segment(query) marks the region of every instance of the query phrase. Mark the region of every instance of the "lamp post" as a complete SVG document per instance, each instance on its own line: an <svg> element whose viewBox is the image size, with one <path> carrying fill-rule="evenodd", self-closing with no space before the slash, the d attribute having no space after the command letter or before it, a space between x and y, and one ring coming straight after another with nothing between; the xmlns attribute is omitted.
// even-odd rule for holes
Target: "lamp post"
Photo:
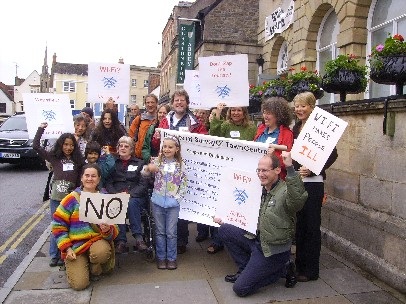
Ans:
<svg viewBox="0 0 406 304"><path fill-rule="evenodd" d="M263 58L262 54L260 54L258 58L257 57L256 61L258 65L258 71L257 84L259 84L260 75L263 73L263 65L265 61Z"/></svg>

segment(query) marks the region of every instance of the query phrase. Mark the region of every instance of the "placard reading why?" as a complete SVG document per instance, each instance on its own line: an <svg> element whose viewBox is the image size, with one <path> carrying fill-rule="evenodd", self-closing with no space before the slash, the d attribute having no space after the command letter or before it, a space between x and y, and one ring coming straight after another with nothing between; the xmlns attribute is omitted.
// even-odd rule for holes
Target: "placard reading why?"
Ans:
<svg viewBox="0 0 406 304"><path fill-rule="evenodd" d="M302 129L298 137L294 142L291 152L292 158L309 169L315 174L319 175L332 151L341 137L348 123L341 119L318 107L315 107Z"/></svg>
<svg viewBox="0 0 406 304"><path fill-rule="evenodd" d="M126 215L128 204L129 198L129 194L124 193L110 194L106 194L85 192L81 192L80 198L79 217L80 221L98 224L104 223L109 224L125 224Z"/></svg>

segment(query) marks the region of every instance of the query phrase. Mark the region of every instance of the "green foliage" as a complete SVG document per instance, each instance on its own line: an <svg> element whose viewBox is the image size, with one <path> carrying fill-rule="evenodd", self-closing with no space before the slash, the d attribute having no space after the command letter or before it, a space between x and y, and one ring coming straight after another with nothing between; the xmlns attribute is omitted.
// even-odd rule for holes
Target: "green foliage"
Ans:
<svg viewBox="0 0 406 304"><path fill-rule="evenodd" d="M286 87L287 82L286 81L285 79L279 78L278 79L274 79L269 81L265 81L261 84L263 85L253 86L255 85L250 85L249 94L251 96L257 96L262 97L270 86L282 86Z"/></svg>
<svg viewBox="0 0 406 304"><path fill-rule="evenodd" d="M383 66L382 57L389 56L406 56L406 44L402 35L397 34L392 37L389 33L388 36L385 40L384 44L379 44L373 49L369 59L370 65L373 69L380 70Z"/></svg>

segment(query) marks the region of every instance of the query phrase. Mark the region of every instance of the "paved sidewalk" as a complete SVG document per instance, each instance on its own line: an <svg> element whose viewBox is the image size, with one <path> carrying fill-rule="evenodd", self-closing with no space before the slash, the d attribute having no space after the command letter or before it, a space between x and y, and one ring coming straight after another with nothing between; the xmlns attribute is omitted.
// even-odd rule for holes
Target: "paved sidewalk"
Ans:
<svg viewBox="0 0 406 304"><path fill-rule="evenodd" d="M206 249L209 244L209 240L202 243L195 243L196 225L190 224L190 242L187 253L178 256L178 269L173 271L157 269L155 263L148 262L143 255L137 252L131 252L125 255L118 256L118 266L112 275L103 277L100 281L92 283L86 290L78 292L69 289L63 269L49 267L48 247L48 230L40 238L30 254L15 273L0 290L0 300L7 304L40 303L80 304L129 303L174 303L195 303L248 304L255 303L304 304L343 304L347 303L366 304L397 304L406 303L406 297L391 289L373 277L366 274L326 249L322 248L320 280L299 284L290 289L285 288L283 279L246 298L239 298L233 293L231 284L224 281L224 275L235 272L235 267L226 250L213 255L206 254ZM129 235L130 246L133 240Z"/></svg>

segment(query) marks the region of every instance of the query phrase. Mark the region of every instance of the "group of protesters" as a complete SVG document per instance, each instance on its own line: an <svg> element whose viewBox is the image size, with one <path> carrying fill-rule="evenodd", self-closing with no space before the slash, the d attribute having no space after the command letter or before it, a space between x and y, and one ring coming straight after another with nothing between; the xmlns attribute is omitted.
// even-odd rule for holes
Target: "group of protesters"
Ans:
<svg viewBox="0 0 406 304"><path fill-rule="evenodd" d="M50 188L50 207L52 219L52 232L50 240L50 267L65 265L68 282L72 288L79 290L87 287L91 280L113 270L115 255L128 253L127 230L134 237L136 250L144 253L148 248L144 240L141 218L142 209L149 209L148 203L152 204L152 212L156 225L156 260L158 269L177 269L177 254L186 253L189 237L189 221L177 218L187 189L187 173L182 159L181 144L177 136L166 136L162 138L158 129L167 129L265 143L269 144L268 153L258 161L256 172L263 188L257 233L253 234L214 218L220 228L197 223L196 243L211 238L207 253L214 254L226 248L238 267L237 273L225 276L225 280L234 284L233 288L237 295L246 296L282 277L286 278L286 287L293 287L297 281L304 282L318 279L319 274L321 208L324 195L325 170L335 162L338 152L334 149L320 175L316 175L307 168L293 161L289 151L316 104L316 99L311 92L300 93L293 99L294 110L283 97L266 97L261 104L262 120L258 125L250 119L247 107L236 107L221 103L209 110L189 108L190 102L188 93L184 90L174 91L169 104L158 105L158 98L153 94L148 94L144 100L145 111L140 113L138 107L133 107L131 122L128 128L119 122L113 99L107 101L98 123L94 122L92 108L84 108L80 114L74 117L74 134L66 133L61 135L50 150L41 146L40 139L48 124L42 123L38 128L33 144L34 149L51 164L53 172ZM101 193L128 193L130 197L127 211L128 225L91 224L79 220L80 196L82 192ZM290 262L291 245L296 242L296 261ZM285 152L275 149L276 145L284 147ZM293 114L297 115L296 122L292 127ZM222 204L221 195L217 201Z"/></svg>

